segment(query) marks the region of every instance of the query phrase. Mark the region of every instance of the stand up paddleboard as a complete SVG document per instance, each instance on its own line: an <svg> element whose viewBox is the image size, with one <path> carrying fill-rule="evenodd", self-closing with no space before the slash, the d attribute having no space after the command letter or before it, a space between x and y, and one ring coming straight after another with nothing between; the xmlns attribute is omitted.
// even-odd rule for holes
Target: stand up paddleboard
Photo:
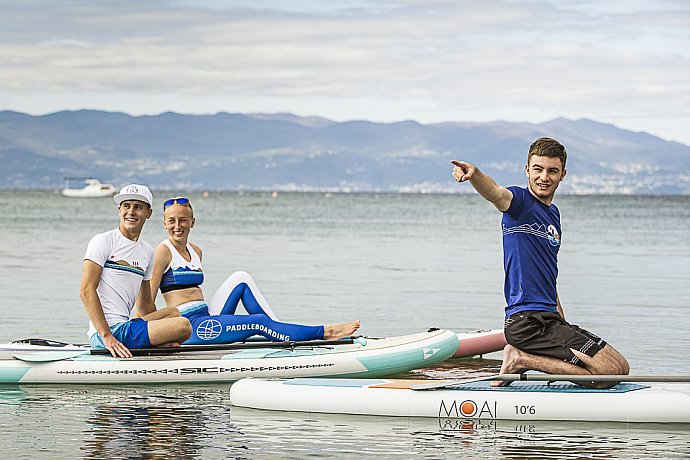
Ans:
<svg viewBox="0 0 690 460"><path fill-rule="evenodd" d="M158 348L133 350L133 358L117 358L103 354L95 354L88 349L71 345L60 346L21 344L7 344L0 346L0 383L61 383L100 384L198 382L230 382L247 377L373 377L390 375L432 365L449 358L459 347L456 333L445 330L432 330L419 334L379 339L360 338L345 340L301 342L248 342L243 344L184 346L177 348Z"/></svg>
<svg viewBox="0 0 690 460"><path fill-rule="evenodd" d="M527 382L517 381L506 387L491 387L489 381L476 381L446 388L443 381L372 379L244 379L234 383L229 391L232 406L259 409L286 411L407 417L432 417L442 419L597 421L622 422L669 422L690 423L690 385L621 383L610 389L589 389L570 383ZM440 388L430 390L414 390L435 385ZM683 381L690 382L690 377L686 377Z"/></svg>
<svg viewBox="0 0 690 460"><path fill-rule="evenodd" d="M472 332L458 333L459 346L457 350L451 358L464 358L482 355L503 350L507 344L503 329L496 329L494 330L483 330Z"/></svg>

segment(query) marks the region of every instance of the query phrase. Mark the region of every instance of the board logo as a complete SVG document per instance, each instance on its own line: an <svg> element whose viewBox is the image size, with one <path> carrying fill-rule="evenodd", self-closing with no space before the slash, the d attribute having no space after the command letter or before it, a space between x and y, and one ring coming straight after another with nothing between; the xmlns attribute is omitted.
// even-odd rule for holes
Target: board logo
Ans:
<svg viewBox="0 0 690 460"><path fill-rule="evenodd" d="M440 351L440 349L434 348L423 348L424 359L426 360L435 354Z"/></svg>
<svg viewBox="0 0 690 460"><path fill-rule="evenodd" d="M487 418L492 419L496 418L497 408L497 401L486 401L479 403L472 400L464 400L460 402L456 400L449 401L441 400L438 415L439 418Z"/></svg>
<svg viewBox="0 0 690 460"><path fill-rule="evenodd" d="M209 319L202 322L197 326L196 331L196 335L202 340L212 340L216 338L221 334L222 328L221 323L214 319Z"/></svg>
<svg viewBox="0 0 690 460"><path fill-rule="evenodd" d="M460 413L465 417L471 417L476 414L478 410L477 406L475 402L471 400L464 400L459 406Z"/></svg>

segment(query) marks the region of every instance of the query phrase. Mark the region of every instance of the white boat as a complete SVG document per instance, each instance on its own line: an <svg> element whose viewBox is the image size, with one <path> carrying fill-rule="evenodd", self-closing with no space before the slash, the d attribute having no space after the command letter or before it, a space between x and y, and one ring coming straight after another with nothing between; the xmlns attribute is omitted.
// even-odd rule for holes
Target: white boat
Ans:
<svg viewBox="0 0 690 460"><path fill-rule="evenodd" d="M69 185L70 181L75 179L66 178L66 186L62 191L63 196L67 197L88 198L106 197L113 196L117 191L115 187L111 184L103 184L96 179L91 178L81 179L86 185L82 188L70 188Z"/></svg>
<svg viewBox="0 0 690 460"><path fill-rule="evenodd" d="M200 382L230 382L247 377L369 377L391 375L435 364L449 358L458 348L457 335L451 331L434 329L427 332L390 338L374 339L362 337L348 340L299 342L248 342L239 344L186 346L175 349L156 348L132 351L142 355L126 359L92 353L89 349L72 345L57 346L14 343L0 345L0 383L67 383L100 384Z"/></svg>
<svg viewBox="0 0 690 460"><path fill-rule="evenodd" d="M518 420L523 421L550 420L554 421L659 422L690 423L690 384L660 384L642 385L634 383L621 383L610 389L589 389L570 383L521 382L517 381L506 387L491 387L488 381L473 382L454 387L431 390L417 390L412 388L422 383L429 384L429 380L347 379L298 378L294 379L244 379L234 383L230 391L230 401L233 406L256 409L301 412L408 417L431 417L441 419Z"/></svg>

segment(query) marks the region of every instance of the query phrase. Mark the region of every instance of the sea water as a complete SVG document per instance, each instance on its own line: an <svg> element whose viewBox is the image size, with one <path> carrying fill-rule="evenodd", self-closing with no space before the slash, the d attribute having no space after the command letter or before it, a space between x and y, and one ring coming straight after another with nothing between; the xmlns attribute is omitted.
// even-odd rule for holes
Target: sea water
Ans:
<svg viewBox="0 0 690 460"><path fill-rule="evenodd" d="M361 333L370 336L401 335L438 327L461 331L502 328L504 306L500 214L477 195L211 193L190 195L197 219L191 240L202 247L208 295L233 271L244 270L251 273L281 320L310 324L362 320ZM309 458L427 457L506 458L687 458L690 454L688 426L585 423L424 420L263 412L229 407L227 383L210 385L92 386L0 386L0 444L3 458L79 457L88 458L263 458L267 456ZM590 196L559 196L556 200L562 215L562 244L559 256L559 294L568 320L598 333L627 357L635 374L690 374L690 197ZM5 216L0 222L0 312L0 343L34 336L85 344L87 321L78 293L83 253L91 236L118 226L117 211L112 199L66 199L54 191L1 191L0 206ZM415 377L452 377L497 370L501 353L493 353L489 360L452 362L406 375ZM161 202L184 192L160 193L142 237L154 245L164 239Z"/></svg>

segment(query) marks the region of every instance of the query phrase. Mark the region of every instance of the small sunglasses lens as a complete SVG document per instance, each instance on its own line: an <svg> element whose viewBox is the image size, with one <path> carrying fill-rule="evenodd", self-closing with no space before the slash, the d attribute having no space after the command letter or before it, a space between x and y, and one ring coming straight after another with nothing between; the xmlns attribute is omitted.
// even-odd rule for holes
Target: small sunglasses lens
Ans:
<svg viewBox="0 0 690 460"><path fill-rule="evenodd" d="M164 202L163 207L164 209L174 204L186 205L190 203L188 198L181 197L179 198L170 199Z"/></svg>

